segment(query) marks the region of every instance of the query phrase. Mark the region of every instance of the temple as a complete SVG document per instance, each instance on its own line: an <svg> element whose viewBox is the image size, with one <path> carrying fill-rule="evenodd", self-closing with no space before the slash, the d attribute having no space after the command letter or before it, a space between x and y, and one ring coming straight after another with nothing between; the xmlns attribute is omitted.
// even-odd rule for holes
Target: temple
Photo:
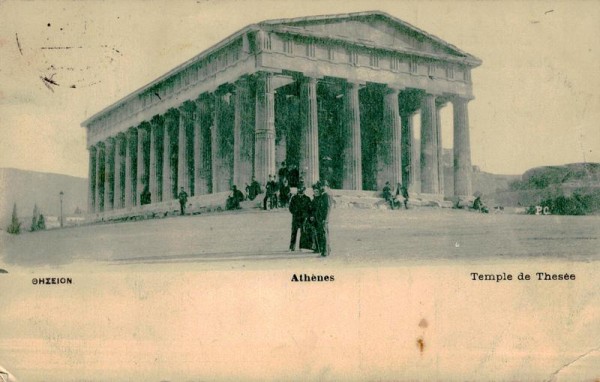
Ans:
<svg viewBox="0 0 600 382"><path fill-rule="evenodd" d="M266 21L248 26L84 121L89 153L89 180L88 213L95 219L132 213L141 208L169 209L181 187L196 201L229 191L232 184L242 189L254 178L263 184L282 162L298 167L307 185L326 178L333 190L381 190L386 181L408 185L411 194L471 196L471 168L468 114L468 102L473 99L471 69L482 64L479 59L438 38L383 12L364 12ZM448 105L453 109L453 190L444 190L440 109ZM419 141L415 139L413 116L420 112Z"/></svg>

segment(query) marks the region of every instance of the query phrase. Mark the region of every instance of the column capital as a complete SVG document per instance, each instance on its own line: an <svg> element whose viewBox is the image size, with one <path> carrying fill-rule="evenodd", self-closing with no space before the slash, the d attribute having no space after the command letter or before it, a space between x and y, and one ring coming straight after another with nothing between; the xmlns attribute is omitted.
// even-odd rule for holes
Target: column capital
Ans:
<svg viewBox="0 0 600 382"><path fill-rule="evenodd" d="M106 148L112 147L114 145L115 139L116 138L110 137L109 137L105 139L104 143Z"/></svg>
<svg viewBox="0 0 600 382"><path fill-rule="evenodd" d="M462 102L467 103L475 99L475 97L471 95L467 96L454 94L450 94L449 96L448 94L448 99L450 102L455 103Z"/></svg>
<svg viewBox="0 0 600 382"><path fill-rule="evenodd" d="M406 88L405 86L394 84L386 84L385 87L385 91L388 93L398 93Z"/></svg>
<svg viewBox="0 0 600 382"><path fill-rule="evenodd" d="M363 81L355 79L345 79L345 82L343 82L347 85L360 87L362 86L366 86L366 81Z"/></svg>

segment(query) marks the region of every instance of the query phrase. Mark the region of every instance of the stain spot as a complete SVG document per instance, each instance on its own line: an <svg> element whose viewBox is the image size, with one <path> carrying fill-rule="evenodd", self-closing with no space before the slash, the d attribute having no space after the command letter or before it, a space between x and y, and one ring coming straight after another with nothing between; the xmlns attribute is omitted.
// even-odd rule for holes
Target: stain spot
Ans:
<svg viewBox="0 0 600 382"><path fill-rule="evenodd" d="M158 97L159 100L163 100L162 99L159 94L155 92L154 94L157 98ZM212 228L211 229L212 231Z"/></svg>
<svg viewBox="0 0 600 382"><path fill-rule="evenodd" d="M417 345L419 348L420 353L423 353L424 351L425 346L424 339L421 337L420 336L417 340Z"/></svg>
<svg viewBox="0 0 600 382"><path fill-rule="evenodd" d="M49 23L48 22L47 27L51 27L51 23Z"/></svg>
<svg viewBox="0 0 600 382"><path fill-rule="evenodd" d="M44 84L47 88L53 92L54 92L54 90L51 85L57 86L61 86L58 83L53 80L54 74L52 74L49 78L46 76L40 76Z"/></svg>
<svg viewBox="0 0 600 382"><path fill-rule="evenodd" d="M15 33L16 38L16 42L21 55L23 55L22 48L18 37L18 33Z"/></svg>
<svg viewBox="0 0 600 382"><path fill-rule="evenodd" d="M428 325L429 325L427 320L425 319L421 319L418 325L419 327L424 329L428 327Z"/></svg>

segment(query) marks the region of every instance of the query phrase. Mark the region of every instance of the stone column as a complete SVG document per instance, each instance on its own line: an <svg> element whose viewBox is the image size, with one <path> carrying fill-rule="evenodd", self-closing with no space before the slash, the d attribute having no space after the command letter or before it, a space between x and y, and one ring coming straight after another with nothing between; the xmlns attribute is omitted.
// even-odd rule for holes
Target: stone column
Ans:
<svg viewBox="0 0 600 382"><path fill-rule="evenodd" d="M389 181L394 190L397 184L402 182L402 161L401 122L399 112L399 89L389 87L386 91L384 98L383 125L385 138L383 143L388 147L383 148L383 153L387 154L382 158L384 166L384 180L378 189L382 188L386 181Z"/></svg>
<svg viewBox="0 0 600 382"><path fill-rule="evenodd" d="M115 177L114 154L114 138L108 138L105 142L105 177L104 200L104 211L113 210L114 181Z"/></svg>
<svg viewBox="0 0 600 382"><path fill-rule="evenodd" d="M177 169L178 173L177 180L177 193L183 187L186 193L191 195L187 151L188 153L187 130L187 122L191 117L190 112L180 108L178 131L178 165Z"/></svg>
<svg viewBox="0 0 600 382"><path fill-rule="evenodd" d="M149 191L151 195L151 203L153 204L161 201L162 188L160 181L162 172L161 161L162 154L160 150L161 145L160 142L160 131L162 128L163 118L158 116L152 119L150 127L150 144L149 177Z"/></svg>
<svg viewBox="0 0 600 382"><path fill-rule="evenodd" d="M317 79L308 77L303 79L300 85L301 132L301 140L302 148L300 151L300 168L302 171L306 170L304 181L308 187L316 182L320 178L319 169L319 145L318 138L319 136L318 123L317 86Z"/></svg>
<svg viewBox="0 0 600 382"><path fill-rule="evenodd" d="M130 208L136 205L136 174L137 170L136 166L137 142L137 138L136 129L132 128L127 131L125 143L126 144L125 163L125 208Z"/></svg>
<svg viewBox="0 0 600 382"><path fill-rule="evenodd" d="M439 190L438 166L437 135L436 131L437 121L437 114L435 102L435 95L430 94L426 94L423 98L421 105L421 161L420 165L421 169L421 193L437 194Z"/></svg>
<svg viewBox="0 0 600 382"><path fill-rule="evenodd" d="M88 214L95 212L96 190L96 147L90 145L89 150L89 156L88 179L88 208L87 210Z"/></svg>
<svg viewBox="0 0 600 382"><path fill-rule="evenodd" d="M444 195L444 169L443 154L442 137L441 114L441 109L445 106L445 102L441 102L443 103L436 104L436 142L437 148L438 180L438 194Z"/></svg>
<svg viewBox="0 0 600 382"><path fill-rule="evenodd" d="M120 209L124 207L123 202L123 187L124 183L122 182L124 171L124 159L122 155L123 148L125 144L123 134L119 133L115 138L114 149L114 174L115 172L114 181L114 198L113 209Z"/></svg>
<svg viewBox="0 0 600 382"><path fill-rule="evenodd" d="M234 170L233 182L239 189L243 190L246 183L250 184L252 178L254 143L254 103L252 102L254 98L251 93L249 78L243 77L236 83L235 100L234 133L234 161L233 172Z"/></svg>
<svg viewBox="0 0 600 382"><path fill-rule="evenodd" d="M144 190L144 188L148 186L147 181L148 174L146 166L146 153L145 148L147 143L148 137L148 133L146 129L142 126L137 128L137 152L136 156L137 161L136 192L136 205L141 205L141 195Z"/></svg>
<svg viewBox="0 0 600 382"><path fill-rule="evenodd" d="M470 100L462 98L455 98L453 101L454 127L454 140L453 144L454 156L454 195L459 196L472 196L472 182L471 178L472 168L471 164L470 143L468 112L467 104Z"/></svg>
<svg viewBox="0 0 600 382"><path fill-rule="evenodd" d="M221 117L224 100L223 98L225 95L217 90L214 95L214 107L212 115L211 138L211 169L212 191L214 193L226 190L221 189L220 184L224 175L222 173L223 169L222 162L221 132Z"/></svg>
<svg viewBox="0 0 600 382"><path fill-rule="evenodd" d="M274 117L275 111L274 90L272 81L273 77L273 73L263 72L259 72L256 83L256 101L255 124L255 145L254 170L256 180L263 185L268 181L268 176L276 174L275 151L275 128Z"/></svg>
<svg viewBox="0 0 600 382"><path fill-rule="evenodd" d="M361 140L360 121L359 98L359 84L348 82L345 87L344 102L344 133L346 137L346 144L344 150L344 164L343 162L344 171L343 188L353 190L362 190L362 163Z"/></svg>
<svg viewBox="0 0 600 382"><path fill-rule="evenodd" d="M172 147L171 143L173 132L175 125L178 121L178 119L171 110L165 116L164 122L163 139L162 186L162 200L165 201L173 200L175 197L173 190L174 173L171 165Z"/></svg>
<svg viewBox="0 0 600 382"><path fill-rule="evenodd" d="M402 182L408 189L409 193L420 193L420 146L414 144L414 126L413 119L414 115L411 113L401 115L402 133L402 155L403 159L402 163L403 169L403 177Z"/></svg>
<svg viewBox="0 0 600 382"><path fill-rule="evenodd" d="M104 143L98 143L96 147L96 176L95 205L95 212L103 212L104 208L104 158L105 160Z"/></svg>
<svg viewBox="0 0 600 382"><path fill-rule="evenodd" d="M211 182L212 173L211 164L211 140L206 132L210 133L210 129L212 122L212 113L208 96L200 100L196 101L197 112L194 121L194 157L195 185L194 195L201 195L210 193L212 189Z"/></svg>

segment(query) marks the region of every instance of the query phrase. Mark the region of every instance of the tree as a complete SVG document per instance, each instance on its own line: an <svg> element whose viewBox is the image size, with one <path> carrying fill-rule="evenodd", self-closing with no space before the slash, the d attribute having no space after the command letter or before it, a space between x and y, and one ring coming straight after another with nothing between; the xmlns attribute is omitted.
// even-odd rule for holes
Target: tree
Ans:
<svg viewBox="0 0 600 382"><path fill-rule="evenodd" d="M37 230L45 230L46 228L45 223L45 219L43 215L44 214L40 214L37 224Z"/></svg>
<svg viewBox="0 0 600 382"><path fill-rule="evenodd" d="M37 204L35 204L34 207L32 217L32 221L30 231L36 231L38 228L39 211L38 210Z"/></svg>
<svg viewBox="0 0 600 382"><path fill-rule="evenodd" d="M14 203L13 208L11 223L8 227L6 232L13 234L20 234L21 224L18 219L17 212L17 208L16 203Z"/></svg>

